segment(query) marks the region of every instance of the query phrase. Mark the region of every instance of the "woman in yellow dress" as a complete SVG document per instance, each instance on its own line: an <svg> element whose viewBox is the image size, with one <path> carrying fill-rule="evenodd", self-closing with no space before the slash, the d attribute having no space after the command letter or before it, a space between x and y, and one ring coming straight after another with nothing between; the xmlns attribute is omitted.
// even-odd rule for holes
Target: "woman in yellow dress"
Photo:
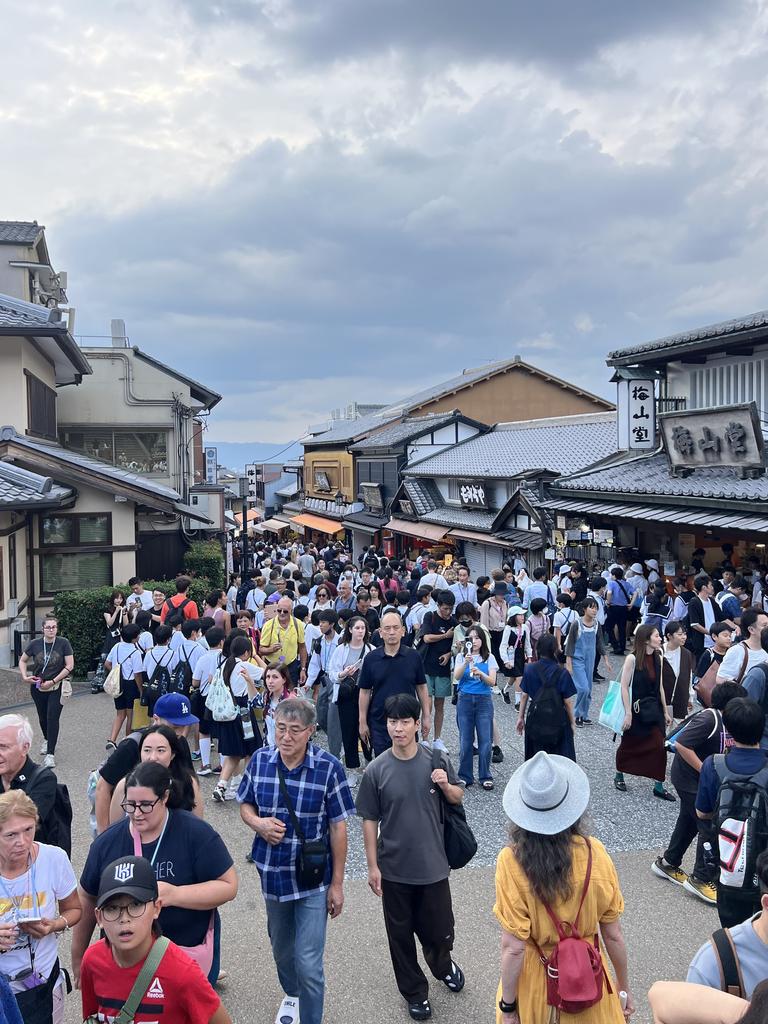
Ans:
<svg viewBox="0 0 768 1024"><path fill-rule="evenodd" d="M589 801L589 783L585 772L570 759L540 751L513 774L504 791L503 806L512 823L510 844L501 851L497 860L495 914L503 929L501 945L501 981L498 989L497 1024L548 1024L559 1019L581 1024L622 1024L634 1011L634 1000L629 988L626 947L619 919L625 907L615 867L602 843L585 832L581 822ZM559 921L573 924L578 914L578 933L591 942L601 938L603 962L607 951L617 978L604 985L601 999L591 1007L577 1014L559 1012L547 1004L546 969L535 946L548 959L558 940L557 931L546 910L547 904ZM580 914L580 907L591 848L591 873ZM622 1012L619 993L626 993L626 1009Z"/></svg>

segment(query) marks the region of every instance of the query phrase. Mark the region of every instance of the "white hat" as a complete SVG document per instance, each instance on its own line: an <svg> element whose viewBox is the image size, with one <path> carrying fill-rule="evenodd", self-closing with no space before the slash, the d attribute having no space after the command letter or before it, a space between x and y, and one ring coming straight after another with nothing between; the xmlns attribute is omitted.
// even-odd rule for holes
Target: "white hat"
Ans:
<svg viewBox="0 0 768 1024"><path fill-rule="evenodd" d="M562 576L571 572L571 566L565 562L558 571L558 576Z"/></svg>
<svg viewBox="0 0 768 1024"><path fill-rule="evenodd" d="M647 567L658 571L659 567L659 563L656 559L650 558L652 559L646 559L644 563Z"/></svg>
<svg viewBox="0 0 768 1024"><path fill-rule="evenodd" d="M621 568L621 566L617 563L611 563L613 564L609 565L606 571L609 573L611 572L615 569Z"/></svg>
<svg viewBox="0 0 768 1024"><path fill-rule="evenodd" d="M630 567L631 571L637 574L643 574L643 566L638 562L634 562Z"/></svg>
<svg viewBox="0 0 768 1024"><path fill-rule="evenodd" d="M590 794L589 782L584 770L569 758L540 751L533 758L527 761L514 772L505 788L502 800L504 811L514 824L527 831L547 835L556 835L574 824L581 816L588 806Z"/></svg>
<svg viewBox="0 0 768 1024"><path fill-rule="evenodd" d="M508 621L514 616L520 614L525 614L524 609L518 605L514 605L509 608L508 613Z"/></svg>

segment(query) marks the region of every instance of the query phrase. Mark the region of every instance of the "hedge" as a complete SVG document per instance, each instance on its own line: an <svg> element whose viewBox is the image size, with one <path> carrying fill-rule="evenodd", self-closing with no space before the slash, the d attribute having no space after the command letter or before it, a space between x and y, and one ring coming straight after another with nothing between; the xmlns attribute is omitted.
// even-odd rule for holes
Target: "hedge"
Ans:
<svg viewBox="0 0 768 1024"><path fill-rule="evenodd" d="M54 600L54 613L59 621L59 634L70 641L75 655L75 676L85 678L89 670L95 668L106 634L106 629L103 614L107 609L112 590L120 590L126 597L131 589L123 584L115 587L100 587L77 591L63 591L57 594ZM206 597L212 588L208 579L197 578L193 579L187 594L202 610ZM168 597L176 593L175 581L147 581L143 582L146 590L161 589Z"/></svg>
<svg viewBox="0 0 768 1024"><path fill-rule="evenodd" d="M188 575L209 580L212 588L224 588L226 584L225 567L221 546L217 541L194 541L184 555L185 569Z"/></svg>

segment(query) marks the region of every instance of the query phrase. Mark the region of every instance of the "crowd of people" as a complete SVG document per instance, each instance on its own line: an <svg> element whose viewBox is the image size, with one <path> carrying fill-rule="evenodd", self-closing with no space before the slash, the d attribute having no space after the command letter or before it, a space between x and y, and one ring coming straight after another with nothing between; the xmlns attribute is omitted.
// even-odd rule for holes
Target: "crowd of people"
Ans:
<svg viewBox="0 0 768 1024"><path fill-rule="evenodd" d="M257 544L246 571L210 593L202 610L188 595L191 580L181 575L171 598L130 579L127 594L116 588L104 613L105 634L93 690L106 689L116 708L102 763L91 778L93 840L78 881L71 865L71 807L53 772L62 704L71 691L72 649L52 615L21 657L21 676L29 682L42 737L40 766L31 759L34 732L26 717L0 716L0 1006L18 1007L26 1024L61 1024L68 975L58 957L58 935L72 930L71 967L85 1018L112 1019L123 1006L136 1021L152 999L164 999L163 1021L230 1021L216 990L222 980L220 907L237 897L239 881L232 856L205 814L205 800L236 803L253 839L248 858L260 875L274 962L284 995L275 1024L319 1024L323 1020L325 927L343 911L348 818L361 818L369 888L381 901L395 983L414 1021L432 1017L428 980L418 962L417 939L432 976L457 995L465 985L464 969L453 959L454 921L449 875L456 862L456 842L472 843L462 803L466 789L494 790L494 766L505 760L498 720L507 707L524 742L524 759L503 790L502 806L511 824L510 841L497 858L495 914L502 928L497 1020L502 1024L549 1020L554 1012L585 1014L585 1022L620 1021L635 1012L622 926L623 897L610 855L585 826L591 787L576 759L576 731L590 727L593 685L610 681L620 695L614 789L627 792L626 775L653 780L652 796L678 803L678 818L668 846L652 864L653 873L717 907L722 927L695 957L687 981L729 991L736 1020L768 976L768 773L768 590L760 566L662 578L654 558L599 567L564 562L551 577L544 567L504 566L473 580L466 564L441 565L425 551L412 563L369 548L356 560L341 546ZM688 1004L679 989L662 985L650 993L656 1018L683 1023ZM455 766L443 739L446 713L453 706L459 741ZM680 866L695 841L695 862L690 876Z"/></svg>

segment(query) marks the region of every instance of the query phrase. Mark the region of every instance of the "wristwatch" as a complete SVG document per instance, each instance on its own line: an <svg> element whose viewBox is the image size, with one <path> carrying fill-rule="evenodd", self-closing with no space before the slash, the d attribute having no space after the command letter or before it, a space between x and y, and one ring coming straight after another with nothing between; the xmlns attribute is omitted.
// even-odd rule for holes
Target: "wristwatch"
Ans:
<svg viewBox="0 0 768 1024"><path fill-rule="evenodd" d="M498 1003L499 1010L504 1014L509 1014L517 1011L517 1000L515 999L511 1002L505 1002L503 998L501 998Z"/></svg>

